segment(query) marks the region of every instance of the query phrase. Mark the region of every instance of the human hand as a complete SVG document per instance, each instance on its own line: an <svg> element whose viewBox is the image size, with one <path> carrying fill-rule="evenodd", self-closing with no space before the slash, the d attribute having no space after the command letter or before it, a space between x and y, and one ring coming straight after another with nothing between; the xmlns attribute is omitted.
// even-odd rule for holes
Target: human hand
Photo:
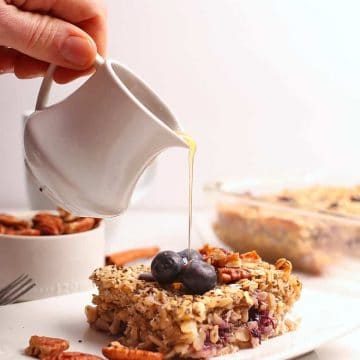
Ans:
<svg viewBox="0 0 360 360"><path fill-rule="evenodd" d="M59 83L65 83L92 71L92 66L95 60L96 52L104 56L106 45L106 11L102 0L0 0L0 73L14 72L17 77L23 79L41 76L45 73L50 63L59 65L54 74L54 80Z"/></svg>

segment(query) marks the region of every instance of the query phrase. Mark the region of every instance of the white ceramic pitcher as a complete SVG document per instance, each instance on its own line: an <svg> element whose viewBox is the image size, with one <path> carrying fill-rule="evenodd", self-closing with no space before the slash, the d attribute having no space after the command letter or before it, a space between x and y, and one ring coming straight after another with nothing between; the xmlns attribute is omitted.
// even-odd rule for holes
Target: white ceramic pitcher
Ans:
<svg viewBox="0 0 360 360"><path fill-rule="evenodd" d="M78 216L110 217L118 215L126 209L137 181L144 170L160 152L169 147L177 146L184 147L189 146L174 132L182 129L167 107L145 83L124 66L112 60L105 60L98 56L96 60L96 72L76 91L64 100L49 107L45 106L51 86L55 66L51 65L41 87L35 111L27 120L24 132L25 160L27 168L42 192L58 205Z"/></svg>

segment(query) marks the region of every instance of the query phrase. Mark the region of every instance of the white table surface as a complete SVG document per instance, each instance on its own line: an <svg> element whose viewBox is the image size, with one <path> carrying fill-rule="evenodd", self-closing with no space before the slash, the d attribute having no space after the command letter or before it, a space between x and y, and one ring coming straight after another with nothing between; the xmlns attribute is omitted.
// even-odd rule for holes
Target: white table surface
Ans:
<svg viewBox="0 0 360 360"><path fill-rule="evenodd" d="M187 246L187 212L170 210L154 211L150 210L130 210L120 218L117 233L108 239L107 250L110 252L131 247L159 245L161 249L176 249L181 250ZM312 287L326 291L339 293L354 298L360 299L360 263L348 261L331 270L327 275L320 278L301 276L304 287ZM320 347L313 352L302 356L300 360L360 360L360 328L356 331L333 342ZM192 241L194 248L206 243L219 244L211 230L210 223L211 215L205 211L194 211L193 237ZM339 304L338 309L334 309L335 316L342 316L342 304ZM359 309L354 309L354 316L359 316Z"/></svg>

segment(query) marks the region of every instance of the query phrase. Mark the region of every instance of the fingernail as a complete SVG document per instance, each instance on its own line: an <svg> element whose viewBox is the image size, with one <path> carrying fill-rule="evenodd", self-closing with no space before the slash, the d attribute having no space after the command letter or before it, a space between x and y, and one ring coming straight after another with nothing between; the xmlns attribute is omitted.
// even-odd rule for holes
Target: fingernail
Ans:
<svg viewBox="0 0 360 360"><path fill-rule="evenodd" d="M94 53L94 46L95 46L93 42L87 39L81 37L71 36L66 39L62 45L61 50L60 50L63 57L66 61L74 65L79 66L83 66L88 65Z"/></svg>
<svg viewBox="0 0 360 360"><path fill-rule="evenodd" d="M37 74L32 74L26 75L23 77L21 78L26 79L32 79L44 76L44 73L35 73Z"/></svg>

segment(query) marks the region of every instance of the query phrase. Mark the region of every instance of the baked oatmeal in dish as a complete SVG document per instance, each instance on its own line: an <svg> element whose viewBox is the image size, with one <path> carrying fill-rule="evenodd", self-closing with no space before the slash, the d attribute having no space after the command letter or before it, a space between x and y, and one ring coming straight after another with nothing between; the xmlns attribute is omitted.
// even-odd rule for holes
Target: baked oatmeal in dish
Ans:
<svg viewBox="0 0 360 360"><path fill-rule="evenodd" d="M327 213L354 216L360 216L360 186L348 187L324 186L311 186L313 187L291 190L285 190L278 194L259 197L273 202L284 203L290 206Z"/></svg>
<svg viewBox="0 0 360 360"><path fill-rule="evenodd" d="M188 265L201 261L215 269L217 280L211 289L199 294L194 294L195 289L189 293L189 289L184 284L189 284L185 278L183 282L176 279L165 285L158 282L151 276L150 267L143 265L128 267L107 266L96 270L90 276L100 292L92 297L94 306L86 306L86 315L91 327L118 336L120 344L128 347L160 352L167 358L205 358L234 352L244 348L255 347L262 341L295 329L297 325L286 317L296 300L300 298L301 284L297 277L291 274L292 267L290 262L283 258L278 260L274 265L265 262L254 252L240 254L217 248L206 246L199 251L202 259L195 259L192 253Z"/></svg>
<svg viewBox="0 0 360 360"><path fill-rule="evenodd" d="M217 205L217 215L213 228L218 238L224 243L234 249L243 252L255 248L265 260L272 262L280 257L285 256L293 263L294 269L314 274L319 274L323 273L327 265L337 260L340 254L347 254L353 256L360 256L360 186L350 188L316 186L307 188L294 190L288 190L275 194L256 196L250 193L239 194L231 199L221 199Z"/></svg>

